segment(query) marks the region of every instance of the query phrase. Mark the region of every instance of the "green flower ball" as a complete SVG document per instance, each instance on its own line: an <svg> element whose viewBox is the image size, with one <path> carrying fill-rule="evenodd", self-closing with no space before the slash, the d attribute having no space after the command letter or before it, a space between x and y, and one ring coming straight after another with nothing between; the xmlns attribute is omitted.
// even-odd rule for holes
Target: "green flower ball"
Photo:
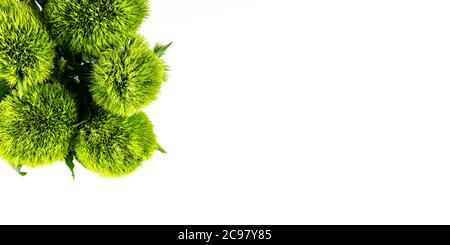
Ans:
<svg viewBox="0 0 450 245"><path fill-rule="evenodd" d="M0 142L2 143L0 149L0 155L13 166L26 165L24 166L36 167L62 160L67 155L77 120L77 109L75 100L63 86L58 84L45 84L32 86L25 90L20 95L17 90L13 90L0 104Z"/></svg>
<svg viewBox="0 0 450 245"><path fill-rule="evenodd" d="M157 146L156 138L153 132L153 125L144 113L137 113L130 117L123 117L114 115L100 109L80 130L75 143L75 149L77 160L86 168L105 177L119 177L127 175L134 171L146 160L150 158Z"/></svg>
<svg viewBox="0 0 450 245"><path fill-rule="evenodd" d="M44 8L45 17L50 27L52 36L62 45L66 45L74 51L80 53L84 53L95 56L100 55L101 51L109 47L114 46L128 35L135 32L149 13L148 6L148 0L48 0Z"/></svg>
<svg viewBox="0 0 450 245"><path fill-rule="evenodd" d="M0 0L0 78L4 79L14 88L18 83L27 86L42 83L49 75L53 66L53 59L55 55L54 46L44 26L36 16L33 9L25 3L15 0Z"/></svg>
<svg viewBox="0 0 450 245"><path fill-rule="evenodd" d="M125 43L123 47L118 50L110 49L104 52L97 63L93 64L92 81L90 89L93 99L98 105L112 113L119 115L128 116L133 114L139 111L151 102L156 99L162 84L167 78L167 65L149 48L147 43L142 36L134 36Z"/></svg>

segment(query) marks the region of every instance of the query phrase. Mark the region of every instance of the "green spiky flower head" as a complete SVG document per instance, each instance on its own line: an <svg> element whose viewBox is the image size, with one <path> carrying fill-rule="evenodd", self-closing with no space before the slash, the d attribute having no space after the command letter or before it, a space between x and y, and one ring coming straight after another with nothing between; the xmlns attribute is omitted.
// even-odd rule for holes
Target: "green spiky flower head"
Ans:
<svg viewBox="0 0 450 245"><path fill-rule="evenodd" d="M1 144L0 151L0 155L13 166L23 165L33 167L41 166L64 159L69 150L70 142L74 133L75 125L77 121L77 109L75 101L69 93L62 85L56 84L33 85L21 93L14 89L0 104L0 140Z"/></svg>
<svg viewBox="0 0 450 245"><path fill-rule="evenodd" d="M153 125L144 113L138 113L130 117L122 117L111 114L101 109L94 115L80 130L75 143L75 149L77 160L86 168L105 177L119 177L127 175L134 171L146 160L150 158L157 146L156 138L153 132Z"/></svg>
<svg viewBox="0 0 450 245"><path fill-rule="evenodd" d="M167 79L167 66L157 53L150 49L144 37L135 35L126 42L118 49L110 49L104 52L97 63L93 65L92 80L90 88L91 93L94 100L98 105L114 114L126 116L131 115L139 111L152 101L156 99L162 84Z"/></svg>
<svg viewBox="0 0 450 245"><path fill-rule="evenodd" d="M44 26L37 17L34 11L28 4L14 0L0 0L0 78L4 79L13 87L19 84L25 87L43 82L49 75L53 66L52 62L55 54L54 50L54 46Z"/></svg>
<svg viewBox="0 0 450 245"><path fill-rule="evenodd" d="M149 12L148 7L148 0L52 0L48 0L44 8L45 17L50 27L52 36L62 45L66 45L74 51L80 53L85 53L90 55L97 56L106 48L113 46L118 42L137 30Z"/></svg>

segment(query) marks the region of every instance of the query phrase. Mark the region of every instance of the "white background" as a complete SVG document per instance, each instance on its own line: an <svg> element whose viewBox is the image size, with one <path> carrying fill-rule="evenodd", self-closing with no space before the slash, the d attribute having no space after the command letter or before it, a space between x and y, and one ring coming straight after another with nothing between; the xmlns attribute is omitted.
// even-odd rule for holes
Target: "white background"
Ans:
<svg viewBox="0 0 450 245"><path fill-rule="evenodd" d="M450 212L450 5L450 1L380 0L374 1L222 0L152 0L152 17L140 29L152 43L175 41L165 58L171 66L170 79L165 85L158 100L145 110L154 123L160 142L170 154L166 155L158 153L131 176L119 179L103 179L77 165L75 183L63 163L31 170L27 177L19 177L7 164L0 164L0 223L5 224L450 224Z"/></svg>

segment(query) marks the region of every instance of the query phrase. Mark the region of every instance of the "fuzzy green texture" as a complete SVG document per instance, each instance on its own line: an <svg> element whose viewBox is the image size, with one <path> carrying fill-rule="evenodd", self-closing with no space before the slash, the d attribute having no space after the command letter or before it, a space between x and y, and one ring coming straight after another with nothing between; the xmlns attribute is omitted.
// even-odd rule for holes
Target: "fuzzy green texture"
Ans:
<svg viewBox="0 0 450 245"><path fill-rule="evenodd" d="M5 97L10 93L11 89L9 85L5 80L1 79L0 80L0 101L2 101L4 97Z"/></svg>
<svg viewBox="0 0 450 245"><path fill-rule="evenodd" d="M0 140L1 144L0 151L0 155L13 166L18 166L23 165L32 167L36 167L49 164L58 161L63 160L69 150L70 143L75 131L75 124L77 121L77 109L76 102L70 94L62 85L56 84L33 85L20 94L17 90L13 90L0 104Z"/></svg>
<svg viewBox="0 0 450 245"><path fill-rule="evenodd" d="M6 80L12 88L19 84L25 87L32 85L41 83L49 77L53 65L53 59L55 55L53 43L49 35L44 26L38 18L33 9L26 3L15 0L0 0L0 77Z"/></svg>
<svg viewBox="0 0 450 245"><path fill-rule="evenodd" d="M130 117L117 116L109 113L100 108L95 114L80 130L76 138L75 145L75 151L77 160L86 168L105 177L121 177L129 174L136 170L143 162L151 157L154 151L158 146L153 130L152 124L144 113L137 113Z"/></svg>
<svg viewBox="0 0 450 245"><path fill-rule="evenodd" d="M45 4L44 11L44 15L50 27L51 33L54 38L59 44L67 46L74 51L78 53L85 53L94 56L99 56L101 52L107 48L114 46L123 39L135 32L149 13L148 0L50 0Z"/></svg>
<svg viewBox="0 0 450 245"><path fill-rule="evenodd" d="M133 35L120 49L110 49L104 52L97 63L93 64L92 82L90 86L90 91L94 100L98 105L112 113L119 115L128 116L136 113L157 98L162 84L167 78L167 72L168 68L164 61L159 57L149 48L143 36Z"/></svg>

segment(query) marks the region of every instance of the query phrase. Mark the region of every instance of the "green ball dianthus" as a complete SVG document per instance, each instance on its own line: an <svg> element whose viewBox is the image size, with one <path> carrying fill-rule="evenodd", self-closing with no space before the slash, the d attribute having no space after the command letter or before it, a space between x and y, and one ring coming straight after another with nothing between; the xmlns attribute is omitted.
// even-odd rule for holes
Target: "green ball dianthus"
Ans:
<svg viewBox="0 0 450 245"><path fill-rule="evenodd" d="M51 34L61 45L66 45L74 51L80 53L85 53L90 55L97 56L106 48L114 46L120 41L130 34L135 32L149 13L148 6L148 0L52 0L48 0L44 8L45 17L50 27Z"/></svg>
<svg viewBox="0 0 450 245"><path fill-rule="evenodd" d="M58 161L63 160L68 153L71 140L75 130L75 125L77 121L77 108L75 100L63 86L58 84L46 84L32 86L20 93L14 89L0 104L0 141L2 144L0 148L0 155L13 166L26 165L24 166L36 167L49 164Z"/></svg>
<svg viewBox="0 0 450 245"><path fill-rule="evenodd" d="M97 63L93 64L92 81L90 89L93 99L98 105L112 113L119 115L128 116L137 112L157 98L162 84L167 78L167 66L163 60L150 49L144 37L135 35L131 38L119 49L110 49L104 52Z"/></svg>
<svg viewBox="0 0 450 245"><path fill-rule="evenodd" d="M21 83L24 87L41 83L49 77L53 65L53 59L55 55L54 46L44 26L37 17L34 11L28 4L14 0L0 0L0 77L6 80L12 88Z"/></svg>
<svg viewBox="0 0 450 245"><path fill-rule="evenodd" d="M109 113L103 110L99 109L91 119L82 126L76 138L75 145L75 151L77 160L86 168L105 177L119 177L127 175L136 170L143 162L151 157L154 151L158 146L153 130L152 124L144 113L137 113L130 117L117 116Z"/></svg>

